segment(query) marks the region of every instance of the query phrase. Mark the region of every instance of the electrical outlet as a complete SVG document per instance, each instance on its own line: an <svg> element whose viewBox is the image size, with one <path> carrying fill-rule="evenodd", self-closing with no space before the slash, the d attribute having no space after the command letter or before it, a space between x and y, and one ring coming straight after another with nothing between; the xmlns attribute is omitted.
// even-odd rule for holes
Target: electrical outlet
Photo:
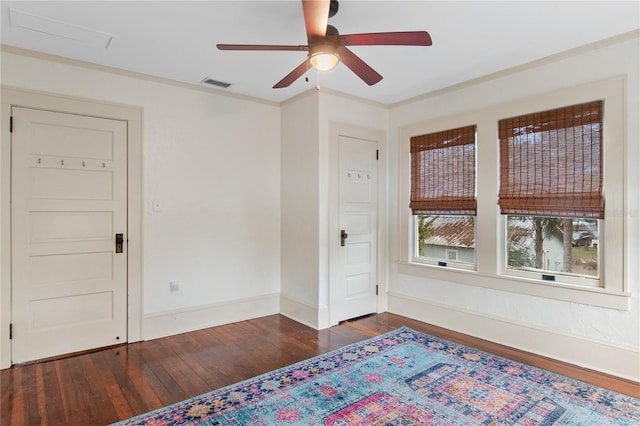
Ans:
<svg viewBox="0 0 640 426"><path fill-rule="evenodd" d="M170 284L170 292L175 292L179 291L179 281L175 280L171 280L169 284Z"/></svg>

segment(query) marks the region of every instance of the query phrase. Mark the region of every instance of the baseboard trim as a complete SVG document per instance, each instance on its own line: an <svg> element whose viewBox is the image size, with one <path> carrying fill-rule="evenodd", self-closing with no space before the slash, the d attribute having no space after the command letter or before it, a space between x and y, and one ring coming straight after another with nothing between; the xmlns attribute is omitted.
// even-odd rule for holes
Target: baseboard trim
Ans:
<svg viewBox="0 0 640 426"><path fill-rule="evenodd" d="M281 314L293 320L318 330L330 327L328 316L328 307L320 307L312 305L297 298L281 293L280 296L280 314Z"/></svg>
<svg viewBox="0 0 640 426"><path fill-rule="evenodd" d="M252 319L279 313L279 293L253 297L175 310L158 312L144 315L143 322L143 340L149 340L230 323Z"/></svg>
<svg viewBox="0 0 640 426"><path fill-rule="evenodd" d="M388 293L389 312L421 321L518 349L637 382L640 382L640 349L605 342L501 318L395 293Z"/></svg>

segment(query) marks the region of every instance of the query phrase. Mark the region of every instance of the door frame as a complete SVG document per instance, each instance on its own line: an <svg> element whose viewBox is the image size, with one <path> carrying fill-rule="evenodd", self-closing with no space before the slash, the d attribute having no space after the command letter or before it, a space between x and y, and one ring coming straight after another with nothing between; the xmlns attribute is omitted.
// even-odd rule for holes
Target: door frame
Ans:
<svg viewBox="0 0 640 426"><path fill-rule="evenodd" d="M378 284L377 306L376 312L381 313L387 311L387 261L388 257L387 246L388 187L387 174L388 167L387 156L387 137L386 130L367 128L339 122L329 121L329 203L328 231L329 259L329 269L328 273L329 281L328 295L329 307L328 311L329 325L338 324L332 313L333 295L332 287L337 284L333 278L333 266L338 259L340 242L339 227L339 141L341 136L372 141L377 141L378 146L377 231L377 257L376 261Z"/></svg>
<svg viewBox="0 0 640 426"><path fill-rule="evenodd" d="M0 116L2 130L0 136L0 302L0 369L9 368L12 363L11 341L9 337L9 325L12 319L11 288L11 208L10 204L11 184L11 141L10 124L11 108L15 106L88 116L123 121L127 122L127 227L128 231L127 272L127 342L136 342L142 339L142 300L143 296L142 237L142 109L137 107L10 87L2 86L1 91Z"/></svg>

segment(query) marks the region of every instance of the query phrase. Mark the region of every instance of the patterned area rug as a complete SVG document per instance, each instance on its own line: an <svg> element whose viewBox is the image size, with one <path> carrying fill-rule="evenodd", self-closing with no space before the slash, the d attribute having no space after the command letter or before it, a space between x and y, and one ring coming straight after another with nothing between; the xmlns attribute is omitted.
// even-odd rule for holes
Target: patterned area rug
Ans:
<svg viewBox="0 0 640 426"><path fill-rule="evenodd" d="M403 327L395 331L315 357L306 361L118 423L124 425L328 425L340 426L363 425L640 425L640 400L476 350Z"/></svg>

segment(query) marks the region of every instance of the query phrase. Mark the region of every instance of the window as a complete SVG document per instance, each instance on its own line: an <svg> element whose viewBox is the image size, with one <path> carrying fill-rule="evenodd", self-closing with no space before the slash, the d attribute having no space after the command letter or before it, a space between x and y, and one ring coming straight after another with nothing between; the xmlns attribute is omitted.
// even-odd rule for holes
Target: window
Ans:
<svg viewBox="0 0 640 426"><path fill-rule="evenodd" d="M476 212L475 185L475 162L476 126L468 126L459 128L411 137L411 194L410 205L414 219L415 252L413 256L416 260L450 267L449 262L455 262L456 266L466 268L475 265L475 216Z"/></svg>
<svg viewBox="0 0 640 426"><path fill-rule="evenodd" d="M399 163L400 170L399 207L399 273L419 277L433 285L462 284L616 309L628 309L630 297L625 276L625 218L629 215L624 205L626 185L625 168L630 163L625 157L625 79L618 77L554 91L541 95L407 125L400 128ZM420 201L415 192L422 183L415 178L429 168L446 171L449 160L430 167L424 158L416 157L415 135L427 136L442 129L456 129L466 123L476 123L474 152L475 206L472 214L449 213L442 210L430 211L415 201ZM473 228L473 263L465 263L467 249L461 244L441 244L438 254L428 245L421 246L420 242L435 243L439 228L448 222L462 232L465 218ZM520 120L532 116L543 117L542 121L524 124ZM418 235L425 226L429 232L428 237ZM545 146L544 155L533 148ZM453 250L457 251L457 261L453 259ZM454 172L453 180L461 178Z"/></svg>
<svg viewBox="0 0 640 426"><path fill-rule="evenodd" d="M599 278L599 221L604 218L604 200L602 192L602 100L499 120L500 158L500 182L499 203L502 214L506 215L507 270L530 273L545 280L555 281L557 274L585 279L582 283L586 285L600 285L587 280Z"/></svg>
<svg viewBox="0 0 640 426"><path fill-rule="evenodd" d="M458 250L453 250L447 249L446 254L446 256L447 260L451 260L454 261L458 260Z"/></svg>

